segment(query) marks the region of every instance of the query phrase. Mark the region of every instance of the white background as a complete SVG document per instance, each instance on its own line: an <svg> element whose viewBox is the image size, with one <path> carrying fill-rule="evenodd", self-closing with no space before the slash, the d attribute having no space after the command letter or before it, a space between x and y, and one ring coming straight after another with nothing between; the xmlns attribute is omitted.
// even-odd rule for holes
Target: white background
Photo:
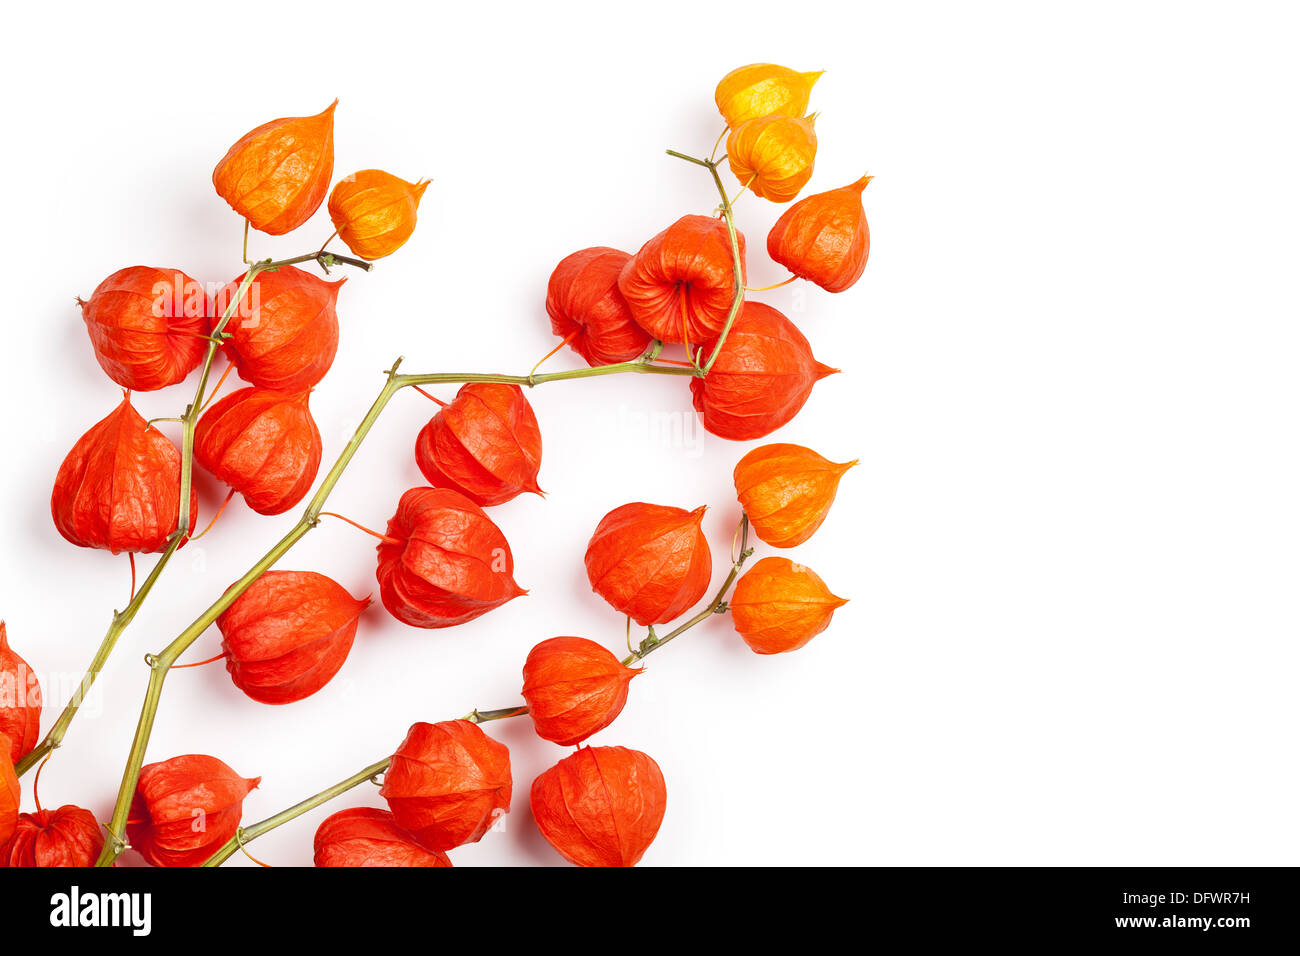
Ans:
<svg viewBox="0 0 1300 956"><path fill-rule="evenodd" d="M127 558L68 546L52 528L47 503L55 469L76 438L120 399L95 364L72 299L127 264L171 265L209 282L238 274L241 222L211 190L210 170L234 139L269 118L320 111L337 94L337 175L368 166L432 180L413 241L341 292L342 351L312 401L331 461L400 353L409 371L524 371L553 344L543 307L546 276L565 253L599 243L631 250L680 215L716 204L706 173L663 155L665 146L706 154L720 128L712 87L729 68L763 59L827 72L813 93L821 145L812 190L876 175L865 196L874 242L865 279L841 296L799 285L760 296L796 320L823 362L842 368L775 439L806 444L837 460L859 457L822 532L792 554L850 599L828 632L794 655L755 657L720 617L652 658L621 718L591 742L639 747L660 762L669 785L668 814L646 864L1295 864L1297 601L1300 465L1296 449L1297 72L1290 14L1272 4L817 4L402 5L88 5L75 15L29 4L7 12L5 148L0 156L7 283L3 308L0 605L14 644L61 699L127 594ZM696 429L683 379L613 377L541 387L531 394L544 433L543 500L529 495L492 511L514 546L518 581L533 592L466 627L420 632L372 607L341 675L316 697L281 709L256 704L235 690L219 664L170 676L148 759L205 751L264 781L245 807L258 820L392 752L408 725L516 702L525 652L546 636L577 633L618 647L624 623L587 589L581 553L600 515L626 500L705 505L719 579L737 514L729 474L745 449ZM107 817L147 679L142 654L161 648L297 519L257 517L237 502L209 537L185 550L167 571L42 780L44 804L79 803ZM394 401L331 499L331 508L381 527L404 489L421 482L410 449L432 406L413 392ZM564 755L519 720L488 725L512 750L517 791L506 831L451 853L457 865L560 863L533 828L526 804L530 780ZM280 565L327 572L359 595L374 590L372 541L338 522L324 524ZM761 241L780 209L749 195L737 209L750 243L751 285L780 279ZM254 852L275 865L307 864L321 810L258 841ZM254 239L259 257L313 250L330 230L324 211L293 237ZM192 384L137 398L148 417L180 413ZM371 786L329 808L380 800ZM216 654L215 628L188 657ZM205 516L222 493L202 484Z"/></svg>

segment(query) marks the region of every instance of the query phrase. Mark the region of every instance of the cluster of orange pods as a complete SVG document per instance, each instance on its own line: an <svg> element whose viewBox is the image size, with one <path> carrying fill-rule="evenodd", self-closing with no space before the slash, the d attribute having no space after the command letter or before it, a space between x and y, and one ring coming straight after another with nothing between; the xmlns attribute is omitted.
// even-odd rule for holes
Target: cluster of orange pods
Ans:
<svg viewBox="0 0 1300 956"><path fill-rule="evenodd" d="M280 514L302 501L316 481L323 449L308 397L330 368L340 343L337 301L341 285L288 265L261 272L254 270L212 293L179 270L134 266L112 274L80 305L95 357L126 397L78 441L59 469L50 505L57 530L73 544L120 553L159 552L194 533L199 500L181 501L181 452L135 410L129 394L182 383L216 346L247 385L204 410L194 429L194 460L260 514ZM817 380L835 370L815 361L806 337L775 307L739 298L745 279L746 241L721 218L687 214L631 254L603 246L580 250L561 261L550 278L544 303L554 331L592 367L636 360L655 342L684 346L693 363L722 343L710 372L690 378L694 404L710 432L738 441L764 437L796 416ZM417 436L413 455L429 486L407 490L379 538L376 571L381 603L397 620L419 628L446 628L472 620L527 592L514 581L511 545L485 510L528 492L541 494L542 435L533 409L517 385L475 382L444 402ZM536 826L564 859L580 865L635 865L655 838L666 809L665 777L653 758L622 746L580 746L623 711L640 654L622 660L596 641L564 635L537 643L523 663L522 705L540 738L577 750L533 780L528 797ZM413 725L388 762L381 794L388 808L351 808L328 817L315 834L318 866L451 866L447 851L482 838L512 803L510 754L471 718ZM411 236L427 181L412 183L373 169L333 181L333 104L319 115L272 120L234 144L212 173L217 192L252 228L277 236L302 226L325 201L338 238L364 261L390 255ZM344 666L368 603L317 571L263 573L217 620L225 665L236 688L263 704L288 704L320 691ZM611 510L595 526L583 559L591 589L620 614L649 629L681 618L706 596L715 566L701 523L704 511L634 501ZM807 103L817 75L761 63L728 73L715 96L728 128L727 161L743 187L772 202L791 202L811 179L818 141ZM257 785L212 756L190 754L144 766L130 815L129 842L153 866L197 866L238 833L244 799ZM104 842L92 814L75 806L20 815L13 766L39 741L40 690L0 624L0 680L23 689L22 706L0 706L0 862L16 865L87 865ZM782 550L806 542L824 521L847 468L797 444L770 444L750 450L734 468L735 490L747 523L762 542ZM860 197L867 177L849 186L810 196L787 209L768 236L768 254L794 274L835 293L853 286L865 269L870 239ZM741 576L724 608L744 643L762 655L796 650L824 630L842 603L811 570L783 557L764 557ZM196 808L206 817L201 831L189 826Z"/></svg>

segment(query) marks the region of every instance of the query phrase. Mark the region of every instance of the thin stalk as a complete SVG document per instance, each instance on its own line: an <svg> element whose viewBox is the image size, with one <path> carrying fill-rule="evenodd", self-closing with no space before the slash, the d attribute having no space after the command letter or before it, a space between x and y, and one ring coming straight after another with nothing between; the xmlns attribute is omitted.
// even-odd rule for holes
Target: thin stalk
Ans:
<svg viewBox="0 0 1300 956"><path fill-rule="evenodd" d="M200 865L204 867L218 867L246 845L260 836L365 783L386 770L391 758L384 758L342 781L266 819L239 829L234 836L219 848L214 854Z"/></svg>
<svg viewBox="0 0 1300 956"><path fill-rule="evenodd" d="M754 552L748 547L749 523L747 514L742 514L737 534L740 542L740 550L733 562L731 570L713 599L704 609L669 633L659 637L652 632L642 641L635 651L622 660L622 665L629 666L643 660L651 653L712 616L726 610L725 598L739 575L746 561Z"/></svg>

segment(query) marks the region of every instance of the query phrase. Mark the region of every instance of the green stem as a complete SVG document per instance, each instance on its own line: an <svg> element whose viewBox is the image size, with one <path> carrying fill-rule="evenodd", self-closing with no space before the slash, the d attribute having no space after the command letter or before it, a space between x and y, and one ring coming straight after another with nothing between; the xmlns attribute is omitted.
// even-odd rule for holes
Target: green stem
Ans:
<svg viewBox="0 0 1300 956"><path fill-rule="evenodd" d="M529 714L529 709L527 705L517 705L513 707L482 711L476 709L467 715L463 719L475 724Z"/></svg>
<svg viewBox="0 0 1300 956"><path fill-rule="evenodd" d="M644 659L651 653L716 614L725 611L725 601L727 594L739 575L747 559L754 552L748 547L749 523L747 514L742 514L737 534L740 542L740 549L729 573L714 598L704 609L669 633L662 636L655 635L652 628L650 635L642 641L636 650L622 661L623 666L630 666Z"/></svg>
<svg viewBox="0 0 1300 956"><path fill-rule="evenodd" d="M202 867L218 867L245 845L268 832L369 781L387 769L391 758L384 758L342 781L266 819L239 829L233 837L219 848L212 856L202 863Z"/></svg>

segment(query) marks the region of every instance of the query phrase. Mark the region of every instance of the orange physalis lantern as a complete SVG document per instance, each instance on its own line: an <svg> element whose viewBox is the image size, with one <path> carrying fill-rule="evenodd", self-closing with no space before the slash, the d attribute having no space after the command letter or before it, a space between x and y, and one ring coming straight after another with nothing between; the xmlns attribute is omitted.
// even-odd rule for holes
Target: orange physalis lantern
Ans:
<svg viewBox="0 0 1300 956"><path fill-rule="evenodd" d="M109 378L125 388L140 391L155 390L181 382L202 360L209 343L204 338L209 332L209 300L202 285L178 270L136 266L119 270L100 283L88 300L78 300L97 360Z"/></svg>
<svg viewBox="0 0 1300 956"><path fill-rule="evenodd" d="M619 288L637 324L660 341L676 344L702 344L719 336L736 295L734 256L725 222L703 215L686 215L646 243L624 267L619 278ZM744 283L745 244L743 235L737 234Z"/></svg>
<svg viewBox="0 0 1300 956"><path fill-rule="evenodd" d="M817 139L813 124L814 117L803 118L778 115L774 115L748 121L732 131L727 141L727 157L733 175L756 195L782 204L793 199L812 176L817 147Z"/></svg>
<svg viewBox="0 0 1300 956"><path fill-rule="evenodd" d="M334 160L333 131L335 101L321 113L314 116L277 119L256 128L237 141L217 165L212 176L217 193L256 229L272 235L282 235L305 223L322 204L332 177Z"/></svg>
<svg viewBox="0 0 1300 956"><path fill-rule="evenodd" d="M806 197L787 209L769 233L767 244L769 255L797 276L811 281L830 292L841 292L854 285L864 272L870 249L870 234L861 195L872 177L866 176L848 186Z"/></svg>
<svg viewBox="0 0 1300 956"><path fill-rule="evenodd" d="M826 629L835 610L848 602L831 593L820 577L810 570L783 557L766 557L755 564L738 582L729 604L735 628L752 650L765 655L797 650Z"/></svg>
<svg viewBox="0 0 1300 956"><path fill-rule="evenodd" d="M822 71L802 73L776 64L760 63L741 67L727 74L719 83L715 92L715 101L728 126L733 129L750 120L776 114L800 117L806 115L812 87L822 75Z"/></svg>
<svg viewBox="0 0 1300 956"><path fill-rule="evenodd" d="M613 722L625 705L630 681L643 671L624 666L612 652L595 642L579 637L556 637L541 642L530 651L523 669L523 695L538 735L563 746L575 745Z"/></svg>
<svg viewBox="0 0 1300 956"><path fill-rule="evenodd" d="M554 333L559 336L591 366L616 363L635 359L644 352L652 337L635 322L628 304L617 286L620 274L631 255L609 247L592 247L571 254L558 264L548 283L546 306Z"/></svg>
<svg viewBox="0 0 1300 956"><path fill-rule="evenodd" d="M262 388L296 392L316 385L329 370L337 352L339 333L336 305L338 292L345 279L329 282L290 266L257 275L225 327L227 352L241 378ZM217 306L224 313L243 277L232 282L219 296Z"/></svg>
<svg viewBox="0 0 1300 956"><path fill-rule="evenodd" d="M195 432L195 460L205 469L243 495L250 508L263 515L280 514L297 504L309 491L317 473L322 455L321 437L309 409L309 391L285 392L249 387L226 396L201 417Z"/></svg>
<svg viewBox="0 0 1300 956"><path fill-rule="evenodd" d="M701 527L705 507L689 512L681 508L636 502L612 510L600 521L587 546L585 563L591 588L615 609L643 626L672 621L699 601L708 587L712 571L709 547Z"/></svg>
<svg viewBox="0 0 1300 956"><path fill-rule="evenodd" d="M410 183L382 170L369 169L355 173L341 180L333 189L328 204L329 215L341 239L355 255L367 260L374 260L392 254L409 239L416 226L418 204L430 181Z"/></svg>
<svg viewBox="0 0 1300 956"><path fill-rule="evenodd" d="M758 447L749 452L738 462L733 475L738 498L758 537L769 545L785 548L792 547L808 540L822 524L835 498L840 479L857 461L834 463L801 445L776 443Z"/></svg>
<svg viewBox="0 0 1300 956"><path fill-rule="evenodd" d="M719 353L716 362L706 377L690 379L695 409L700 412L706 429L720 437L736 440L760 439L791 420L805 404L816 381L837 371L815 360L805 336L776 309L761 303L747 301Z"/></svg>
<svg viewBox="0 0 1300 956"><path fill-rule="evenodd" d="M631 867L640 860L658 833L666 808L666 786L660 767L646 754L623 747L587 747L578 750L535 779L530 792L531 811L542 835L568 861L579 866Z"/></svg>

